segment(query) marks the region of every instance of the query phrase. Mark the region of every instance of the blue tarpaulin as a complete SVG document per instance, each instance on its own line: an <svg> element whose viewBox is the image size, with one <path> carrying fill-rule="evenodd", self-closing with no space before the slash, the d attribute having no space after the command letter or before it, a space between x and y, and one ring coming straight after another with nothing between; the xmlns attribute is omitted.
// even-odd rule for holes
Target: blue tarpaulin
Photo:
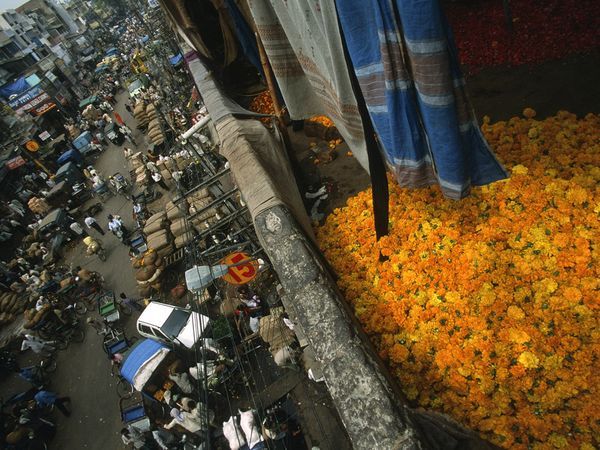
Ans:
<svg viewBox="0 0 600 450"><path fill-rule="evenodd" d="M77 163L79 163L83 161L82 157L79 151L75 149L70 149L62 154L57 160L57 164L61 165L66 164L66 163L71 161Z"/></svg>
<svg viewBox="0 0 600 450"><path fill-rule="evenodd" d="M137 342L129 351L126 358L123 362L120 370L121 374L128 382L132 384L135 376L144 363L154 356L161 348L166 348L166 346L156 341L149 339L144 339L144 340Z"/></svg>
<svg viewBox="0 0 600 450"><path fill-rule="evenodd" d="M107 56L117 55L119 52L117 48L113 47L113 48L108 49L105 54Z"/></svg>
<svg viewBox="0 0 600 450"><path fill-rule="evenodd" d="M181 62L183 60L183 56L179 53L175 55L168 58L171 65L175 66Z"/></svg>
<svg viewBox="0 0 600 450"><path fill-rule="evenodd" d="M150 39L148 35L146 35L139 38L139 42L143 44L144 43L145 43Z"/></svg>
<svg viewBox="0 0 600 450"><path fill-rule="evenodd" d="M101 65L95 69L95 73L99 73L104 71L108 69L109 66L107 65Z"/></svg>

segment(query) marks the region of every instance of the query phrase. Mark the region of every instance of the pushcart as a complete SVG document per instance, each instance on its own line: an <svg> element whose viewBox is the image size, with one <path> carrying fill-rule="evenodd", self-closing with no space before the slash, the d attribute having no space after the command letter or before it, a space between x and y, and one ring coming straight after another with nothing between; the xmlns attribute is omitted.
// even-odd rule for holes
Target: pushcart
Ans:
<svg viewBox="0 0 600 450"><path fill-rule="evenodd" d="M120 318L120 314L118 304L115 298L114 293L110 292L102 296L98 301L98 305L99 313L103 319L110 323L117 322Z"/></svg>
<svg viewBox="0 0 600 450"><path fill-rule="evenodd" d="M119 402L119 407L122 421L124 425L127 425L135 428L142 432L146 432L150 430L151 424L150 418L148 417L144 403L143 397L139 393L128 398L121 398Z"/></svg>

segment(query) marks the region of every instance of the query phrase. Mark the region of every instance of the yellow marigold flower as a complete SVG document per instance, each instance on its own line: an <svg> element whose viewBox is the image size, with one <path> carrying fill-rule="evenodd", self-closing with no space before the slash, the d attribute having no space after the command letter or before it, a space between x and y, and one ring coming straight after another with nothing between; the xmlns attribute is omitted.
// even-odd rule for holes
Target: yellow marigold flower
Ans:
<svg viewBox="0 0 600 450"><path fill-rule="evenodd" d="M519 344L523 344L530 341L531 339L529 335L525 332L517 329L512 328L510 329L509 330L509 339L513 342Z"/></svg>
<svg viewBox="0 0 600 450"><path fill-rule="evenodd" d="M528 107L524 109L522 113L524 117L528 118L526 119L531 119L537 115L535 114L537 114L535 110L529 107Z"/></svg>
<svg viewBox="0 0 600 450"><path fill-rule="evenodd" d="M528 351L525 351L519 356L518 361L520 363L526 368L530 369L537 368L539 364L539 358L534 354Z"/></svg>
<svg viewBox="0 0 600 450"><path fill-rule="evenodd" d="M528 172L529 171L527 167L524 166L519 164L520 165L517 165L512 168L512 172L513 174L522 175L526 175Z"/></svg>
<svg viewBox="0 0 600 450"><path fill-rule="evenodd" d="M548 440L551 445L555 448L567 448L569 445L567 438L565 436L552 433L554 434L551 434Z"/></svg>
<svg viewBox="0 0 600 450"><path fill-rule="evenodd" d="M517 306L513 305L512 305L508 307L507 314L509 317L515 320L520 320L524 318L525 318L525 314L522 309Z"/></svg>

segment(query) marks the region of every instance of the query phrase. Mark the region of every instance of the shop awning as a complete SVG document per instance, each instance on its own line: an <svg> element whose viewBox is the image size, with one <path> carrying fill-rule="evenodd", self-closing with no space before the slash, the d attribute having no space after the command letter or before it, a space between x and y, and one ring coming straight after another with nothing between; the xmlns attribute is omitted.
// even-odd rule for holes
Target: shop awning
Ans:
<svg viewBox="0 0 600 450"><path fill-rule="evenodd" d="M87 98L82 100L79 104L79 108L82 109L96 102L99 99L95 96L91 96Z"/></svg>

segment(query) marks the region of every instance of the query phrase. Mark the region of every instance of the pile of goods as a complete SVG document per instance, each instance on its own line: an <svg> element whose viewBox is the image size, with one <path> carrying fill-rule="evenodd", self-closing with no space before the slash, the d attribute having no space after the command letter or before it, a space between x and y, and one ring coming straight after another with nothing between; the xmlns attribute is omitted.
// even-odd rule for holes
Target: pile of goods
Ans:
<svg viewBox="0 0 600 450"><path fill-rule="evenodd" d="M172 173L178 171L184 171L193 161L190 152L186 150L181 150L181 151L174 153L169 156L161 156L156 164L159 169L164 180L167 182L172 179Z"/></svg>
<svg viewBox="0 0 600 450"><path fill-rule="evenodd" d="M250 110L257 113L271 115L275 115L274 107L271 96L269 91L264 91L253 99L249 106Z"/></svg>
<svg viewBox="0 0 600 450"><path fill-rule="evenodd" d="M402 189L390 182L390 234L376 242L370 190L349 199L346 207L334 211L317 233L320 246L340 277L338 283L379 352L397 378L407 397L424 407L441 410L474 429L495 444L512 449L541 448L592 449L600 430L596 390L600 383L598 333L600 266L598 239L600 235L600 116L590 114L581 120L566 111L544 120L535 120L535 111L527 108L523 117L493 124L486 117L482 130L498 157L512 173L510 179L472 190L471 196L458 202L443 198L438 187L415 190Z"/></svg>
<svg viewBox="0 0 600 450"><path fill-rule="evenodd" d="M269 315L260 318L258 332L262 340L268 344L268 348L274 359L277 365L282 366L291 360L294 352L292 346L297 339L293 331L285 325L283 321L284 307L271 308Z"/></svg>
<svg viewBox="0 0 600 450"><path fill-rule="evenodd" d="M30 210L35 214L42 216L46 216L50 212L51 208L46 201L37 197L31 197L28 201L27 205Z"/></svg>
<svg viewBox="0 0 600 450"><path fill-rule="evenodd" d="M136 186L142 187L149 184L151 180L145 165L143 161L141 152L137 152L131 156L130 160L129 160L132 167L132 177Z"/></svg>
<svg viewBox="0 0 600 450"><path fill-rule="evenodd" d="M148 124L150 120L146 112L146 106L144 102L138 101L135 105L133 110L133 114L135 118L138 123L138 128L145 128Z"/></svg>
<svg viewBox="0 0 600 450"><path fill-rule="evenodd" d="M34 242L27 248L26 253L28 258L31 259L38 259L43 257L45 253L45 252L41 243L37 242Z"/></svg>
<svg viewBox="0 0 600 450"><path fill-rule="evenodd" d="M17 315L24 312L26 307L25 301L16 293L11 292L8 292L0 294L0 326L13 322Z"/></svg>
<svg viewBox="0 0 600 450"><path fill-rule="evenodd" d="M86 253L89 256L95 255L98 251L100 247L100 243L98 241L94 240L92 240L88 246L87 244Z"/></svg>
<svg viewBox="0 0 600 450"><path fill-rule="evenodd" d="M198 190L187 196L186 200L188 204L188 212L191 217L190 220L192 225L196 231L200 232L204 231L217 221L220 220L223 214L218 206L207 208L208 205L214 200L207 188Z"/></svg>
<svg viewBox="0 0 600 450"><path fill-rule="evenodd" d="M24 313L25 322L24 327L26 329L32 329L36 327L46 316L50 312L52 308L49 304L44 304L38 312L35 308L26 309Z"/></svg>
<svg viewBox="0 0 600 450"><path fill-rule="evenodd" d="M162 287L161 281L161 277L164 271L164 258L156 251L150 249L141 256L134 258L132 265L135 270L135 276L138 287L139 295L145 298L149 297L153 291L160 291Z"/></svg>
<svg viewBox="0 0 600 450"><path fill-rule="evenodd" d="M174 246L173 244L174 238L170 231L170 220L167 216L167 211L165 210L148 217L143 230L146 237L146 241L148 248L156 252L160 256L162 257L170 255L174 250ZM173 218L174 210L170 209L172 216Z"/></svg>
<svg viewBox="0 0 600 450"><path fill-rule="evenodd" d="M82 113L82 117L88 120L93 121L98 120L101 115L100 111L90 104L84 109Z"/></svg>
<svg viewBox="0 0 600 450"><path fill-rule="evenodd" d="M156 108L154 104L150 103L146 108L146 116L149 120L148 125L148 135L153 145L158 146L164 143L165 138L160 121L157 114Z"/></svg>
<svg viewBox="0 0 600 450"><path fill-rule="evenodd" d="M65 128L70 139L74 139L80 135L81 133L80 129L74 124L67 124L66 123Z"/></svg>
<svg viewBox="0 0 600 450"><path fill-rule="evenodd" d="M304 121L304 131L307 137L317 137L323 140L333 141L341 138L340 135L332 120L321 114L320 116L314 116Z"/></svg>
<svg viewBox="0 0 600 450"><path fill-rule="evenodd" d="M538 3L525 0L511 0L509 4L512 11L512 34L508 28L502 2L483 1L479 2L447 2L447 15L455 36L461 62L473 73L486 67L502 65L517 65L535 63L561 58L579 52L592 51L600 46L600 33L598 33L600 12L600 2L593 0L567 0Z"/></svg>

